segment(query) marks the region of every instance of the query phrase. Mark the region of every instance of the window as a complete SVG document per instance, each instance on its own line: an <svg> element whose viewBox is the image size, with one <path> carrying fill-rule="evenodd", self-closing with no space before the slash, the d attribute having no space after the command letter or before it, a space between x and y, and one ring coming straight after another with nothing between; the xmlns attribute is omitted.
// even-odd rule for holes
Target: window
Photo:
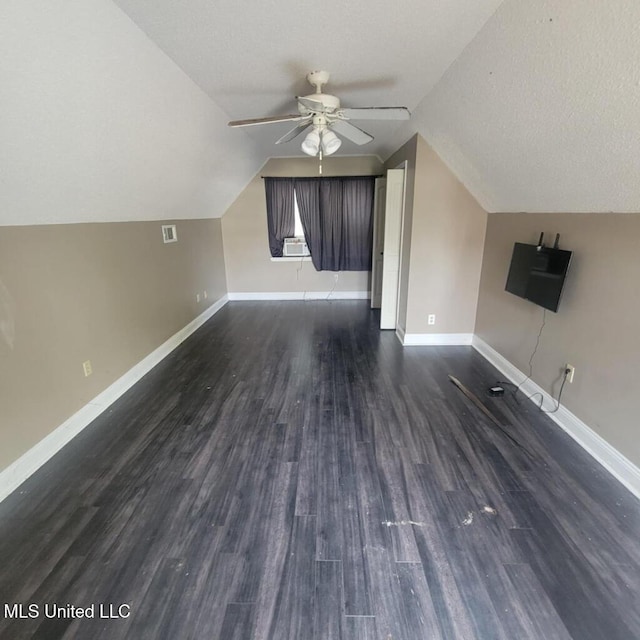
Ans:
<svg viewBox="0 0 640 640"><path fill-rule="evenodd" d="M295 188L294 191L294 236L298 238L306 239L305 236L300 216L299 208L298 207L297 200L295 197Z"/></svg>
<svg viewBox="0 0 640 640"><path fill-rule="evenodd" d="M347 176L349 177L293 178L265 177L268 237L271 255L274 260L293 257L310 256L316 270L347 271L367 271L371 269L374 176ZM304 229L301 221L304 217Z"/></svg>
<svg viewBox="0 0 640 640"><path fill-rule="evenodd" d="M305 258L311 261L310 252L307 244L306 239L294 190L294 235L284 240L283 253L283 258Z"/></svg>
<svg viewBox="0 0 640 640"><path fill-rule="evenodd" d="M285 238L282 250L282 257L271 258L271 260L301 260L311 261L311 256L302 224L299 211L294 188L293 195L293 233Z"/></svg>

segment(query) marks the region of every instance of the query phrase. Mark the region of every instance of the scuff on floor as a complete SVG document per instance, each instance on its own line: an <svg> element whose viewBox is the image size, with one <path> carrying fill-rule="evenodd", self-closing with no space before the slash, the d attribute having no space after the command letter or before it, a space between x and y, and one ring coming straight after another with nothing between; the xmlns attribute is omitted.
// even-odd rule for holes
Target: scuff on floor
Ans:
<svg viewBox="0 0 640 640"><path fill-rule="evenodd" d="M471 512L471 511L467 513L467 517L462 521L462 525L467 526L471 525L473 522L474 517L473 512Z"/></svg>
<svg viewBox="0 0 640 640"><path fill-rule="evenodd" d="M382 524L388 527L395 526L403 526L410 525L421 526L425 526L425 522L421 522L409 520L402 520L398 521L383 521Z"/></svg>

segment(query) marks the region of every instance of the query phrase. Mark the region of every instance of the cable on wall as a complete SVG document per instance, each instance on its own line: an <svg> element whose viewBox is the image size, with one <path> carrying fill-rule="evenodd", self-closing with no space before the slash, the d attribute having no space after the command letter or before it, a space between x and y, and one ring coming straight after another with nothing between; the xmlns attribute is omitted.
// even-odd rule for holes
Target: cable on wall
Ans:
<svg viewBox="0 0 640 640"><path fill-rule="evenodd" d="M529 370L528 376L517 385L513 393L513 394L517 401L517 393L520 389L522 385L530 379L531 379L533 372L533 361L538 349L543 331L546 323L546 308L543 308L543 316L542 321L533 352L532 352L528 362Z"/></svg>
<svg viewBox="0 0 640 640"><path fill-rule="evenodd" d="M556 399L557 404L555 408L551 410L547 410L543 408L544 397L542 393L537 392L528 397L529 400L532 400L535 396L540 395L540 403L538 406L538 410L543 413L550 414L556 413L559 409L561 405L561 399L564 388L567 381L569 371L566 368L563 375L563 380L560 388L557 400Z"/></svg>
<svg viewBox="0 0 640 640"><path fill-rule="evenodd" d="M535 346L528 361L529 373L526 378L517 385L508 381L499 381L495 384L504 384L514 387L513 396L519 404L517 393L524 384L533 377L533 361L538 349L543 331L546 323L546 308L543 308L543 317L541 326L537 337ZM552 398L557 403L555 408L551 410L547 410L543 408L544 397L542 393L538 392L526 397L531 400L537 396L540 396L540 403L536 406L540 412L549 414L556 413L559 409L561 405L561 399L566 382L569 374L569 370L565 369L563 375L562 383L558 395L558 399Z"/></svg>
<svg viewBox="0 0 640 640"><path fill-rule="evenodd" d="M336 288L338 281L338 276L339 278L338 272L334 273L334 283L332 288L329 292L325 299L327 301L329 301Z"/></svg>

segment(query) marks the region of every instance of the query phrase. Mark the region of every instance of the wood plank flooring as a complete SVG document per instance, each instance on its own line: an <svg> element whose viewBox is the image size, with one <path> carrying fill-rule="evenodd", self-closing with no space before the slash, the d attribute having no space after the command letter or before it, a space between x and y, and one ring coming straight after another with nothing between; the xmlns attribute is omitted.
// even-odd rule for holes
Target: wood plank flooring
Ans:
<svg viewBox="0 0 640 640"><path fill-rule="evenodd" d="M0 505L0 605L35 605L37 616L17 619L0 610L0 639L339 640L631 640L640 638L640 507L639 502L524 397L487 398L485 389L501 377L472 347L402 348L393 333L376 330L377 316L363 301L230 303ZM505 426L510 438L485 416L448 380L451 373L481 398ZM94 618L45 617L46 605L94 607ZM129 606L129 617L99 618L99 606Z"/></svg>

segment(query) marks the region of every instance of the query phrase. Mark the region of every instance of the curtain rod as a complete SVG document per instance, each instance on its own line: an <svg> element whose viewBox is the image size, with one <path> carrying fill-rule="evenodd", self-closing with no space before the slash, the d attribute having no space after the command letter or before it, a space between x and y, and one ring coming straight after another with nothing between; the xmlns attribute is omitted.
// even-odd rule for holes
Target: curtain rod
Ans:
<svg viewBox="0 0 640 640"><path fill-rule="evenodd" d="M366 175L353 175L331 176L293 176L289 177L283 176L267 176L261 175L260 178L263 179L267 178L276 179L288 179L286 180L295 179L313 179L317 180L321 179L356 178L381 178L386 176L383 174L370 174Z"/></svg>

